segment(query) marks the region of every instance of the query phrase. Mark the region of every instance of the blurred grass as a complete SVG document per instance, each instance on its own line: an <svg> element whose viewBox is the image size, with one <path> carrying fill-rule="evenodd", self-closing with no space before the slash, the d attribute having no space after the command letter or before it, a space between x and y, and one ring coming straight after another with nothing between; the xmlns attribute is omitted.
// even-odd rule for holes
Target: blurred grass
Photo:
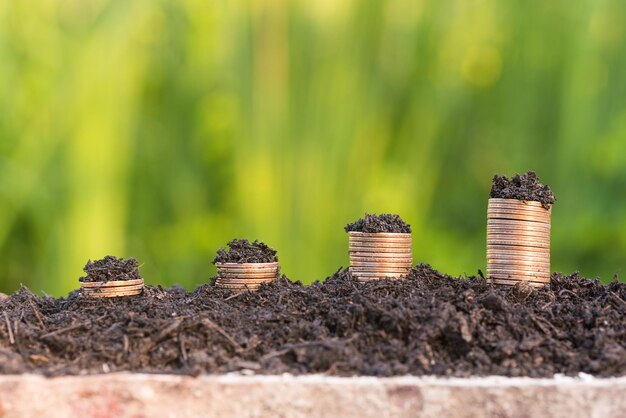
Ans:
<svg viewBox="0 0 626 418"><path fill-rule="evenodd" d="M138 257L149 284L196 286L215 273L210 262L217 248L233 237L259 238L278 249L284 274L306 282L323 278L348 261L343 226L366 212L399 212L414 227L414 258L451 274L473 274L484 265L486 203L492 175L535 169L559 197L553 216L553 269L609 279L626 265L626 56L624 52L626 3L615 1L542 2L456 1L297 1L289 2L44 0L0 4L0 291L13 292L21 283L57 296L75 288L84 262L110 254Z"/></svg>

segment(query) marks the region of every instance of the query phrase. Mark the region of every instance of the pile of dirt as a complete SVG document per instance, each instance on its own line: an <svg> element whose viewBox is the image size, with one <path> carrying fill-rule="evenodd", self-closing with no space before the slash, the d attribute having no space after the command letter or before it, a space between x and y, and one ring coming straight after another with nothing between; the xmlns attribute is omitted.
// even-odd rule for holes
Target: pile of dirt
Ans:
<svg viewBox="0 0 626 418"><path fill-rule="evenodd" d="M265 244L256 240L251 243L245 239L235 239L227 243L229 249L228 251L222 248L219 249L216 256L212 263L263 263L278 262L277 251Z"/></svg>
<svg viewBox="0 0 626 418"><path fill-rule="evenodd" d="M574 275L554 275L549 288L538 290L527 287L493 287L480 277L453 278L418 264L406 279L356 284L346 270L340 270L323 282L305 286L282 279L252 292L237 293L208 284L189 292L177 287L169 289L148 286L142 296L112 300L88 299L75 292L63 299L36 296L25 287L0 303L0 373L32 372L53 375L123 371L194 374L231 372L244 369L260 374L295 373L323 373L331 375L439 375L454 376L493 375L547 377L557 373L572 375L582 372L599 376L626 375L626 284L614 283L606 285Z"/></svg>
<svg viewBox="0 0 626 418"><path fill-rule="evenodd" d="M549 187L540 183L539 178L534 171L529 171L523 175L517 174L511 178L504 176L494 175L490 197L494 198L513 199L529 201L536 201L542 203L545 208L549 208L549 206L555 203L556 199L553 193Z"/></svg>
<svg viewBox="0 0 626 418"><path fill-rule="evenodd" d="M138 270L139 264L137 260L133 258L124 259L111 256L107 256L103 259L92 262L90 259L83 269L87 275L79 278L79 282L94 282L117 281L122 281L142 279Z"/></svg>
<svg viewBox="0 0 626 418"><path fill-rule="evenodd" d="M383 214L379 215L371 214L365 214L364 218L362 218L353 223L349 224L344 228L346 232L382 233L411 233L411 226L405 222L398 214Z"/></svg>

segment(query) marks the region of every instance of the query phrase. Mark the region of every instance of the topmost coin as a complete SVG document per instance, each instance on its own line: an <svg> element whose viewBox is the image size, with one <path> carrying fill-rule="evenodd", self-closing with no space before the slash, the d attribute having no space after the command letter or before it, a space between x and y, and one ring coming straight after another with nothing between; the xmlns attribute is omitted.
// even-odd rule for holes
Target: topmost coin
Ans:
<svg viewBox="0 0 626 418"><path fill-rule="evenodd" d="M543 212L551 210L549 208L545 208L542 203L533 201L526 201L514 199L490 198L489 201L489 207L494 208L505 208L527 210L539 211Z"/></svg>

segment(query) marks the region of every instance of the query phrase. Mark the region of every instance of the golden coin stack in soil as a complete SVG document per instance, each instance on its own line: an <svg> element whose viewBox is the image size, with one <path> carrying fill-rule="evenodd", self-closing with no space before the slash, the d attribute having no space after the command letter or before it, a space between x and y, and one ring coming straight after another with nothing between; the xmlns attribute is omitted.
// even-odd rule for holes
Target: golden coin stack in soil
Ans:
<svg viewBox="0 0 626 418"><path fill-rule="evenodd" d="M526 282L530 285L540 287L550 282L550 244L551 208L545 209L540 202L512 199L490 198L488 206L487 241L487 278L495 284L514 285L520 282Z"/></svg>
<svg viewBox="0 0 626 418"><path fill-rule="evenodd" d="M216 263L218 276L215 283L217 287L244 290L257 291L261 284L271 282L277 279L279 274L279 266L278 262L270 262L268 263Z"/></svg>
<svg viewBox="0 0 626 418"><path fill-rule="evenodd" d="M123 280L100 282L81 282L82 293L88 297L97 298L103 298L129 296L134 296L142 293L144 286L144 279L135 279L133 280Z"/></svg>
<svg viewBox="0 0 626 418"><path fill-rule="evenodd" d="M359 282L366 282L384 279L399 278L407 275L412 267L412 240L411 233L367 233L350 231L349 239L350 273Z"/></svg>

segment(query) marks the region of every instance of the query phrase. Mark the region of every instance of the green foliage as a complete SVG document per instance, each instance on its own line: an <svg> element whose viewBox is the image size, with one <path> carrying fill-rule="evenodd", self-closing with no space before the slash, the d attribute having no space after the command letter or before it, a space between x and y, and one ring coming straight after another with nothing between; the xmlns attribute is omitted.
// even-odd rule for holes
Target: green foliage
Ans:
<svg viewBox="0 0 626 418"><path fill-rule="evenodd" d="M215 270L209 263L218 248L234 237L259 239L278 249L283 272L304 282L321 279L347 262L347 238L342 227L367 212L398 212L414 227L414 258L456 276L484 268L486 205L492 175L535 169L559 198L553 213L553 268L611 279L626 262L626 56L624 52L626 3L615 1L403 1L299 1L295 2L44 0L40 2L0 1L0 291L14 291L20 283L58 296L74 288L85 261L109 254L138 257L148 283L191 287L206 282Z"/></svg>

